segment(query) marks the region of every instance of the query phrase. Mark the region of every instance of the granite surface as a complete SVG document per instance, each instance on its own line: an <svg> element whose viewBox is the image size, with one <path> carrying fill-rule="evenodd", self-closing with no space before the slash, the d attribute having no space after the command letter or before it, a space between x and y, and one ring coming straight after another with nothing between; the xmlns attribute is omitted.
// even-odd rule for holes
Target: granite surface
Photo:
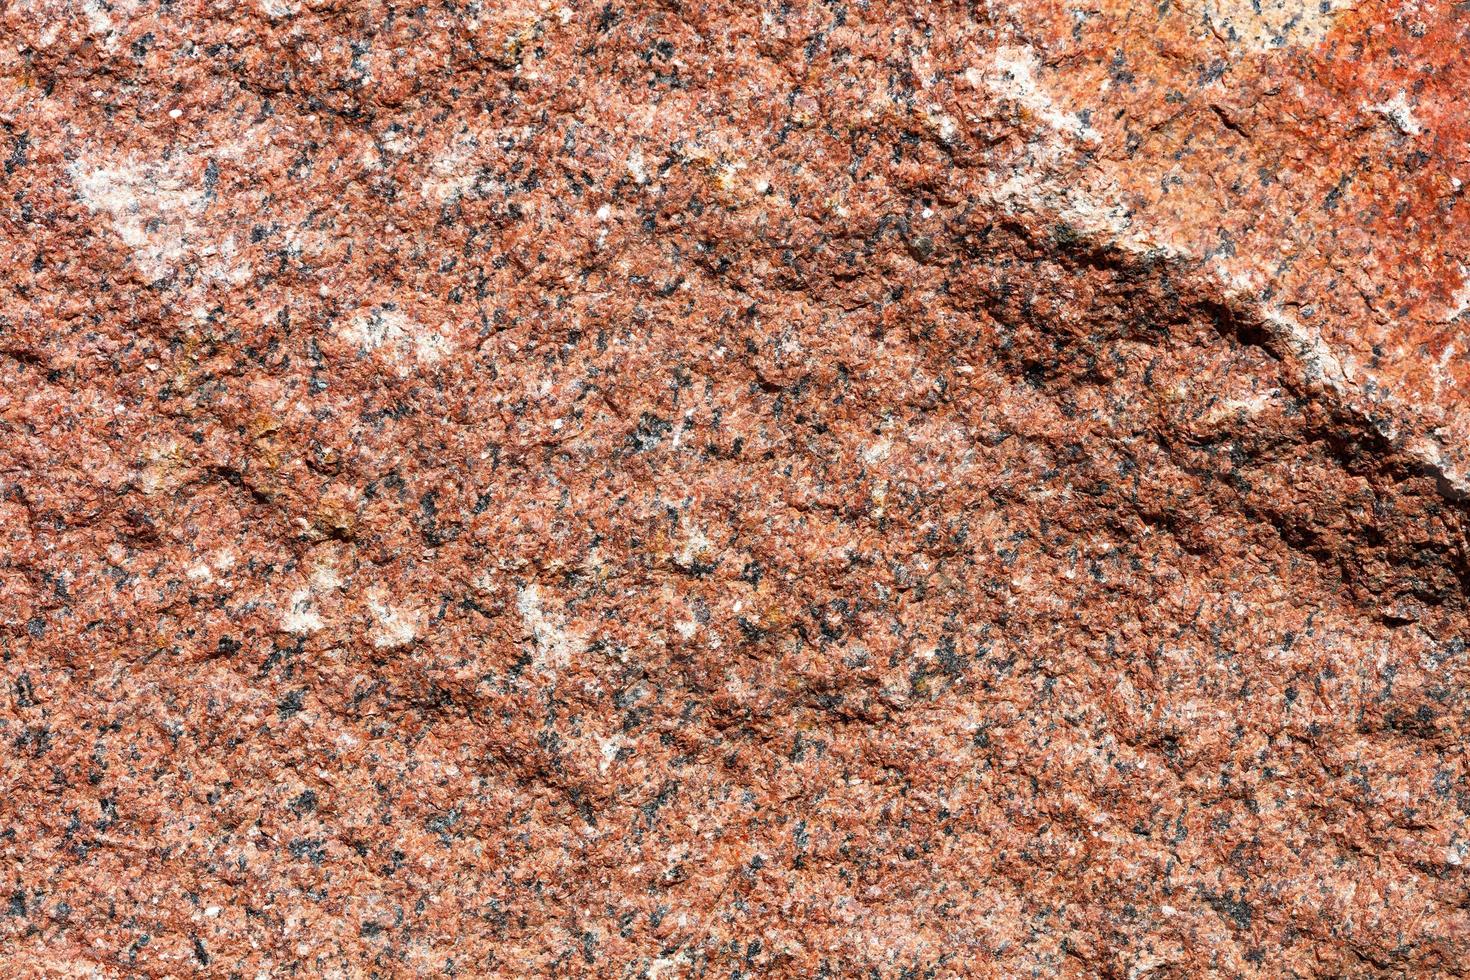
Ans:
<svg viewBox="0 0 1470 980"><path fill-rule="evenodd" d="M1439 0L1104 0L1064 2L378 2L366 0L0 0L0 977L1438 977L1470 973L1470 455L1470 104L1470 5Z"/></svg>

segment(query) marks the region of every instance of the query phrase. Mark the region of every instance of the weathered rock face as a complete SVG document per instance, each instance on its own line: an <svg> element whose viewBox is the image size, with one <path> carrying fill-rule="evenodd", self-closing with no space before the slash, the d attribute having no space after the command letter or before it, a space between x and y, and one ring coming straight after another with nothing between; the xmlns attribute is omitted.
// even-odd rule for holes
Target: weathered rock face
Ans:
<svg viewBox="0 0 1470 980"><path fill-rule="evenodd" d="M0 235L12 260L0 273L0 775L1 973L7 976L1457 976L1470 960L1467 591L1467 173L1470 10L1449 3L936 4L608 5L20 0L0 9Z"/></svg>

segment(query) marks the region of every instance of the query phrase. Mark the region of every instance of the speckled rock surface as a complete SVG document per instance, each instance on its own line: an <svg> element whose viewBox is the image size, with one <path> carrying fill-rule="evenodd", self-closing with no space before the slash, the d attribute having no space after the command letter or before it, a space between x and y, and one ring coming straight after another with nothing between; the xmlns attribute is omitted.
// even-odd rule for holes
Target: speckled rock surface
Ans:
<svg viewBox="0 0 1470 980"><path fill-rule="evenodd" d="M1454 976L1470 969L1468 501L1470 494L1470 220L1469 10L1465 4L1211 0L1061 4L376 3L353 0L9 0L0 14L0 701L0 976L1229 977Z"/></svg>

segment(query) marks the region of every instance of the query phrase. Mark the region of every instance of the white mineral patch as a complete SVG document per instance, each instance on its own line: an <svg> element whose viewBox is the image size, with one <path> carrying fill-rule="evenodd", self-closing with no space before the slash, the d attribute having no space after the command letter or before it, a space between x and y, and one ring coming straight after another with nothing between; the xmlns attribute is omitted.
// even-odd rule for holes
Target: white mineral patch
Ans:
<svg viewBox="0 0 1470 980"><path fill-rule="evenodd" d="M450 351L450 345L444 336L413 320L397 309L386 307L377 307L355 317L339 328L338 335L356 346L362 354L370 354L381 349L400 376L407 376L415 365L430 366L440 361Z"/></svg>
<svg viewBox="0 0 1470 980"><path fill-rule="evenodd" d="M115 48L116 42L112 35L114 31L114 25L110 13L110 9L97 0L83 0L82 11L87 23L89 32L94 35L104 35L104 47L109 50Z"/></svg>
<svg viewBox="0 0 1470 980"><path fill-rule="evenodd" d="M1422 127L1409 104L1405 93L1401 92L1381 103L1365 105L1364 109L1384 117L1403 133L1413 137L1422 134Z"/></svg>
<svg viewBox="0 0 1470 980"><path fill-rule="evenodd" d="M380 649L391 649L407 646L417 638L416 618L413 614L387 604L378 597L368 598L368 608L378 625L371 635L373 645Z"/></svg>
<svg viewBox="0 0 1470 980"><path fill-rule="evenodd" d="M539 651L543 654L548 665L555 667L565 666L570 662L573 655L580 652L584 643L583 638L568 630L563 617L548 614L543 606L539 586L533 583L520 589L517 595L517 608L528 635L532 637Z"/></svg>
<svg viewBox="0 0 1470 980"><path fill-rule="evenodd" d="M636 151L627 158L627 170L638 184L647 184L649 180L644 156L641 151Z"/></svg>
<svg viewBox="0 0 1470 980"><path fill-rule="evenodd" d="M274 20L292 16L298 13L300 9L300 3L287 2L287 0L257 0L257 8L266 16Z"/></svg>
<svg viewBox="0 0 1470 980"><path fill-rule="evenodd" d="M1261 311L1263 318L1278 329L1278 333L1291 343L1309 378L1321 381L1333 389L1343 391L1345 385L1353 380L1353 371L1323 339L1320 332L1308 328L1294 318L1280 311L1263 305Z"/></svg>
<svg viewBox="0 0 1470 980"><path fill-rule="evenodd" d="M891 441L886 438L881 438L863 449L861 453L862 460L867 464L872 465L887 459L891 455L892 447Z"/></svg>
<svg viewBox="0 0 1470 980"><path fill-rule="evenodd" d="M972 68L966 72L966 78L975 88L986 88L1000 97L1012 100L1025 108L1054 131L1090 143L1096 143L1099 138L1097 133L1077 116L1062 111L1050 94L1038 81L1036 75L1039 64L1034 48L1027 46L1003 46L996 49L987 70Z"/></svg>
<svg viewBox="0 0 1470 980"><path fill-rule="evenodd" d="M168 440L146 451L143 465L137 473L140 489L148 496L178 485L187 471L181 455L179 445L174 441Z"/></svg>
<svg viewBox="0 0 1470 980"><path fill-rule="evenodd" d="M475 185L475 167L473 156L477 145L473 136L466 134L435 158L429 168L429 177L422 186L421 192L426 200L438 203L456 200L468 193Z"/></svg>
<svg viewBox="0 0 1470 980"><path fill-rule="evenodd" d="M928 120L943 143L953 143L959 135L960 131L959 126L952 116L939 111L937 107L932 107L928 112Z"/></svg>
<svg viewBox="0 0 1470 980"><path fill-rule="evenodd" d="M311 586L315 591L324 592L339 588L344 584L341 576L334 566L327 564L320 564L313 571L311 575Z"/></svg>
<svg viewBox="0 0 1470 980"><path fill-rule="evenodd" d="M599 771L605 773L616 758L618 752L624 743L622 735L615 734L605 739L598 737L598 741L601 758L599 762Z"/></svg>
<svg viewBox="0 0 1470 980"><path fill-rule="evenodd" d="M1271 51L1289 46L1310 47L1324 40L1336 16L1356 6L1356 0L1335 0L1325 3L1320 0L1182 0L1181 10L1200 19L1214 34L1245 51Z"/></svg>
<svg viewBox="0 0 1470 980"><path fill-rule="evenodd" d="M201 291L209 280L240 285L253 275L249 264L237 261L238 248L232 235L219 236L204 218L209 199L203 184L205 160L182 153L171 161L155 162L126 157L101 162L81 157L67 169L81 201L91 212L108 217L112 230L129 249L134 263L149 281L158 281L197 267L189 292Z"/></svg>
<svg viewBox="0 0 1470 980"><path fill-rule="evenodd" d="M190 226L205 200L204 188L186 180L175 165L158 165L136 160L120 160L104 166L90 166L80 159L70 167L70 174L83 203L94 213L105 214L110 220L113 231L132 251L134 260L142 271L153 280L166 278L185 258Z"/></svg>
<svg viewBox="0 0 1470 980"><path fill-rule="evenodd" d="M675 562L682 567L690 567L703 555L710 551L711 543L702 530L696 527L689 531L684 541L675 555Z"/></svg>
<svg viewBox="0 0 1470 980"><path fill-rule="evenodd" d="M308 634L322 629L324 624L314 607L313 595L309 589L301 589L294 592L281 621L281 628L284 632L300 635Z"/></svg>
<svg viewBox="0 0 1470 980"><path fill-rule="evenodd" d="M1448 323L1456 320L1470 310L1470 271L1461 265L1460 272L1462 280L1459 288L1451 298L1450 306L1444 317L1444 322Z"/></svg>
<svg viewBox="0 0 1470 980"><path fill-rule="evenodd" d="M1444 384L1447 380L1453 383L1453 377L1447 372L1457 350L1457 343L1451 340L1445 347L1441 354L1435 361L1431 370L1435 395L1438 399Z"/></svg>

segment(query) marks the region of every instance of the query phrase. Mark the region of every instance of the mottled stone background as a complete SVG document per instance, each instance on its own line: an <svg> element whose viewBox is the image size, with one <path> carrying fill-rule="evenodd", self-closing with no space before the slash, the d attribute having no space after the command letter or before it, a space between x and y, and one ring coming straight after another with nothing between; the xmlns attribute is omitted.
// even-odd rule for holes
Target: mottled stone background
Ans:
<svg viewBox="0 0 1470 980"><path fill-rule="evenodd" d="M0 0L0 977L1422 977L1470 971L1469 426L1470 6L1441 0L981 2L382 3L371 0Z"/></svg>

